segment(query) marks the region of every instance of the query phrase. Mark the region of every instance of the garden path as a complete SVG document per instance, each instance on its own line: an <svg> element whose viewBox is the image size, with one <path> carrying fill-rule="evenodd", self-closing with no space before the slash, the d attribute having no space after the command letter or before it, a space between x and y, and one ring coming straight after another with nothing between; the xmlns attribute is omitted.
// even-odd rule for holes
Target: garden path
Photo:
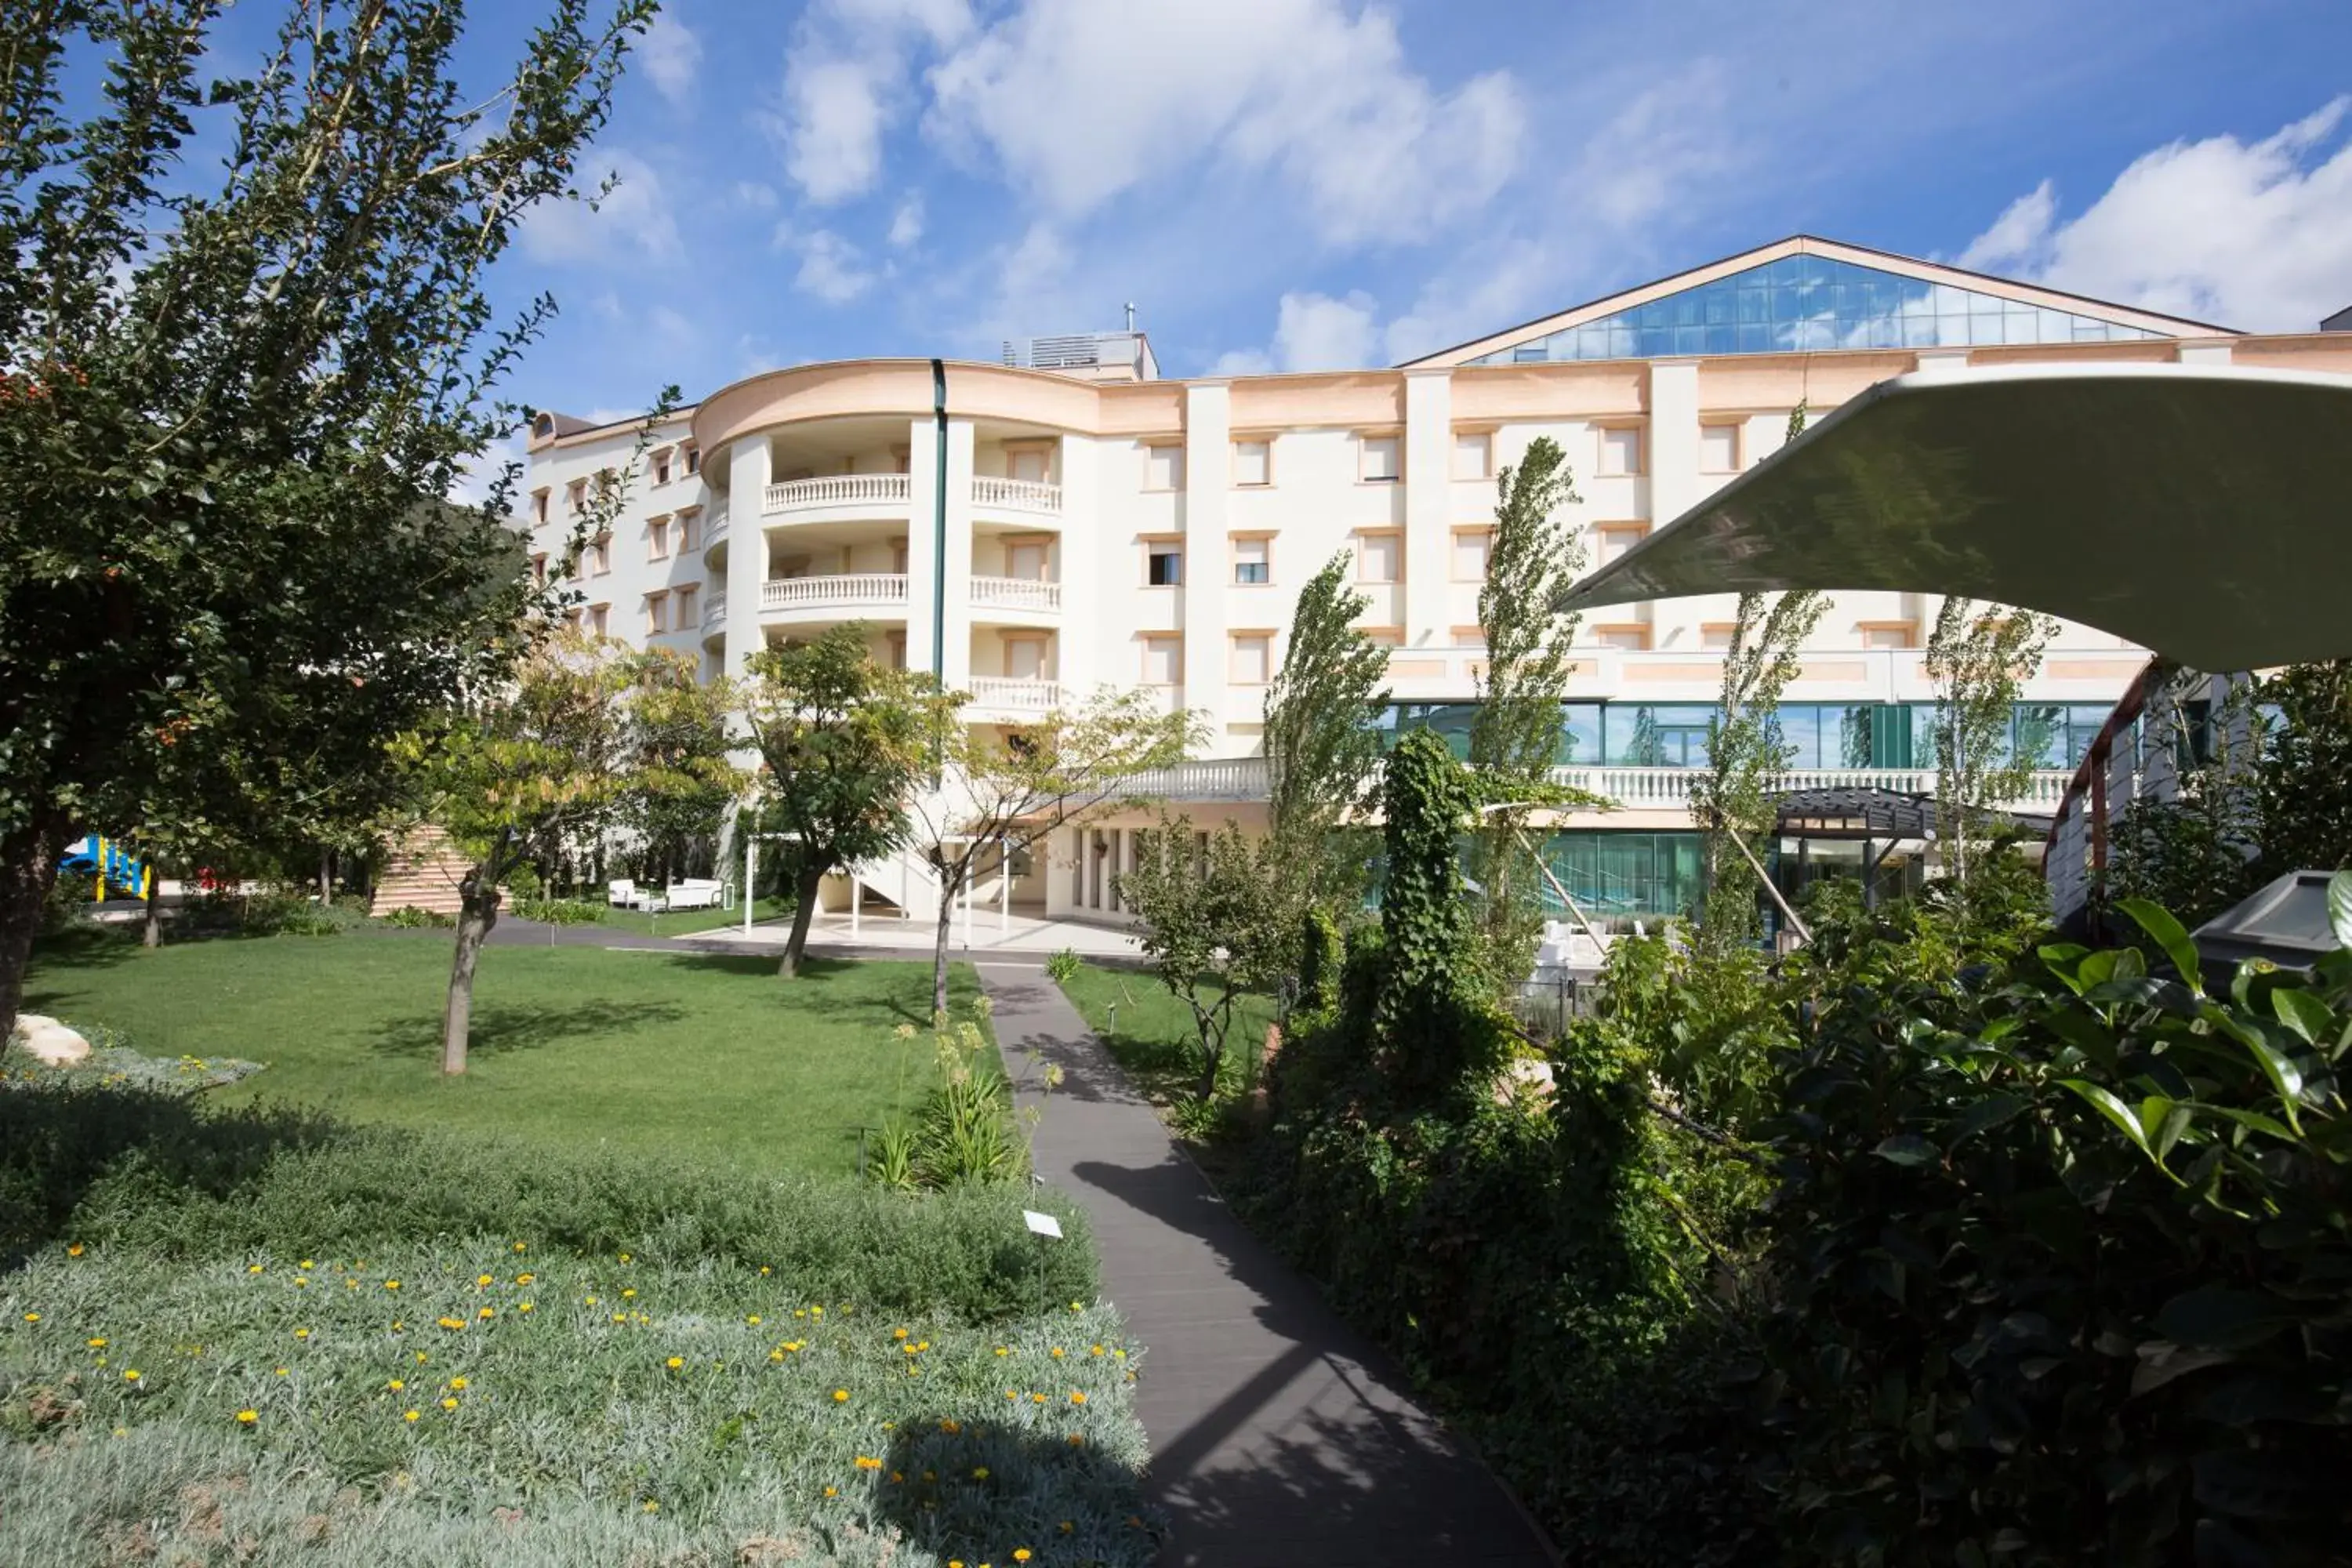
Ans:
<svg viewBox="0 0 2352 1568"><path fill-rule="evenodd" d="M1342 1568L1394 1563L1544 1566L1559 1560L1503 1487L1407 1394L1402 1376L1324 1304L1312 1283L1248 1233L1173 1143L1154 1109L1132 1090L1074 1007L1039 968L982 963L977 968L994 1005L994 1028L1022 1103L1035 1101L1042 1063L1063 1068L1034 1139L1036 1174L1071 1194L1089 1214L1107 1290L1146 1350L1137 1406L1153 1451L1148 1487L1174 1524L1163 1563L1240 1568L1309 1563Z"/></svg>

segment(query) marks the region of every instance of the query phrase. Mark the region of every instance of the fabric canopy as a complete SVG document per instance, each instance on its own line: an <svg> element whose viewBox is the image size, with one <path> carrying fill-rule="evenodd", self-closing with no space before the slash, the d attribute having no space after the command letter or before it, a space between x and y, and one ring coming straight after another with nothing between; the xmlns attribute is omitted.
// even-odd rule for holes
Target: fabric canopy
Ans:
<svg viewBox="0 0 2352 1568"><path fill-rule="evenodd" d="M1576 586L1561 601L1565 610L1680 595L1763 590L1880 590L1960 595L2041 610L2116 635L2194 668L2220 672L2352 655L2352 377L2221 366L2104 363L1937 368L1879 384Z"/></svg>

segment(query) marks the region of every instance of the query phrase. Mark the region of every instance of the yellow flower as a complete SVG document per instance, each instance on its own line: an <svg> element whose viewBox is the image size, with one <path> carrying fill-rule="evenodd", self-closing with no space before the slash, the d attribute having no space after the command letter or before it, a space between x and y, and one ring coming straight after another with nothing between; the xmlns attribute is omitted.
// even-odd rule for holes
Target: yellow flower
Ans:
<svg viewBox="0 0 2352 1568"><path fill-rule="evenodd" d="M1025 1563L1029 1561L1033 1554L1027 1547L1016 1548L1013 1555L1015 1563Z"/></svg>
<svg viewBox="0 0 2352 1568"><path fill-rule="evenodd" d="M388 1381L386 1386L388 1391L400 1392L404 1390L404 1381L397 1378Z"/></svg>
<svg viewBox="0 0 2352 1568"><path fill-rule="evenodd" d="M458 1407L459 1402L455 1396L445 1396L440 1403L442 1408L446 1411L453 1411Z"/></svg>
<svg viewBox="0 0 2352 1568"><path fill-rule="evenodd" d="M1098 1358L1104 1354L1104 1347L1098 1343L1090 1346L1089 1353Z"/></svg>
<svg viewBox="0 0 2352 1568"><path fill-rule="evenodd" d="M769 1352L768 1360L772 1363L781 1363L785 1358L785 1352L781 1347Z"/></svg>
<svg viewBox="0 0 2352 1568"><path fill-rule="evenodd" d="M838 1496L837 1489L830 1484L823 1488L823 1495L829 1500Z"/></svg>
<svg viewBox="0 0 2352 1568"><path fill-rule="evenodd" d="M486 1306L478 1310L478 1316L479 1320L488 1321L495 1318L495 1309Z"/></svg>
<svg viewBox="0 0 2352 1568"><path fill-rule="evenodd" d="M583 1303L592 1307L600 1304L599 1298L593 1295L583 1298Z"/></svg>
<svg viewBox="0 0 2352 1568"><path fill-rule="evenodd" d="M1041 1392L1037 1393L1033 1393L1031 1396L1033 1403L1042 1405L1046 1403L1047 1396Z"/></svg>
<svg viewBox="0 0 2352 1568"><path fill-rule="evenodd" d="M634 1288L626 1288L622 1290L621 1295L624 1300L633 1300L637 1293Z"/></svg>
<svg viewBox="0 0 2352 1568"><path fill-rule="evenodd" d="M106 1348L109 1342L105 1337L94 1337L88 1340L87 1343L89 1348L98 1349Z"/></svg>
<svg viewBox="0 0 2352 1568"><path fill-rule="evenodd" d="M1119 1349L1113 1352L1114 1359L1124 1361L1127 1357L1127 1353L1124 1349Z"/></svg>
<svg viewBox="0 0 2352 1568"><path fill-rule="evenodd" d="M84 1255L86 1248L82 1244L76 1243L68 1245L67 1251L68 1257L77 1258Z"/></svg>
<svg viewBox="0 0 2352 1568"><path fill-rule="evenodd" d="M285 1377L290 1374L288 1367L280 1366L275 1369L275 1375L281 1377Z"/></svg>
<svg viewBox="0 0 2352 1568"><path fill-rule="evenodd" d="M1063 1359L1065 1352L1061 1347L1056 1346L1050 1349L1049 1354L1055 1359Z"/></svg>
<svg viewBox="0 0 2352 1568"><path fill-rule="evenodd" d="M314 1261L307 1258L299 1261L298 1266L301 1270L308 1271L314 1268Z"/></svg>
<svg viewBox="0 0 2352 1568"><path fill-rule="evenodd" d="M306 1340L310 1337L311 1331L309 1328L304 1327L294 1330L294 1337L299 1340Z"/></svg>
<svg viewBox="0 0 2352 1568"><path fill-rule="evenodd" d="M306 1289L310 1281L308 1277L298 1276L294 1283L297 1289Z"/></svg>
<svg viewBox="0 0 2352 1568"><path fill-rule="evenodd" d="M908 1331L902 1327L892 1330L894 1339L903 1342L908 1338Z"/></svg>
<svg viewBox="0 0 2352 1568"><path fill-rule="evenodd" d="M632 1255L626 1252L620 1252L617 1258L621 1264L627 1265L633 1261Z"/></svg>
<svg viewBox="0 0 2352 1568"><path fill-rule="evenodd" d="M247 1267L247 1271L248 1275L257 1275L265 1271L263 1265L257 1263Z"/></svg>
<svg viewBox="0 0 2352 1568"><path fill-rule="evenodd" d="M41 1319L41 1314L37 1311L27 1311L23 1316L23 1321L28 1323L37 1323Z"/></svg>
<svg viewBox="0 0 2352 1568"><path fill-rule="evenodd" d="M647 1500L642 1505L642 1511L647 1514L652 1514L659 1511L659 1503L653 1500Z"/></svg>
<svg viewBox="0 0 2352 1568"><path fill-rule="evenodd" d="M404 1332L405 1328L404 1321L396 1320L390 1325L393 1332Z"/></svg>
<svg viewBox="0 0 2352 1568"><path fill-rule="evenodd" d="M681 1357L673 1355L667 1359L666 1365L672 1370L681 1369L684 1363Z"/></svg>
<svg viewBox="0 0 2352 1568"><path fill-rule="evenodd" d="M761 1276L765 1277L771 1275L771 1269L769 1266L761 1265L758 1271Z"/></svg>
<svg viewBox="0 0 2352 1568"><path fill-rule="evenodd" d="M383 1288L388 1290L398 1290L401 1287L401 1283L397 1279L384 1280Z"/></svg>
<svg viewBox="0 0 2352 1568"><path fill-rule="evenodd" d="M136 1384L142 1380L142 1373L136 1369L126 1369L121 1376L126 1383Z"/></svg>
<svg viewBox="0 0 2352 1568"><path fill-rule="evenodd" d="M972 1479L984 1481L990 1478L990 1470L986 1466L973 1468L971 1473Z"/></svg>
<svg viewBox="0 0 2352 1568"><path fill-rule="evenodd" d="M451 1378L447 1385L451 1390L462 1392L469 1386L468 1381L464 1375Z"/></svg>
<svg viewBox="0 0 2352 1568"><path fill-rule="evenodd" d="M919 1353L919 1347L913 1344L904 1344L899 1347L905 1355L913 1356Z"/></svg>
<svg viewBox="0 0 2352 1568"><path fill-rule="evenodd" d="M519 1286L528 1286L535 1282L535 1272L524 1272L515 1276L515 1283Z"/></svg>
<svg viewBox="0 0 2352 1568"><path fill-rule="evenodd" d="M1009 1348L1004 1346L997 1346L994 1351L994 1354L999 1357L1004 1357L1009 1355Z"/></svg>
<svg viewBox="0 0 2352 1568"><path fill-rule="evenodd" d="M856 1468L863 1470L879 1470L882 1467L882 1461L878 1458L859 1454L855 1460Z"/></svg>
<svg viewBox="0 0 2352 1568"><path fill-rule="evenodd" d="M517 1241L512 1244L512 1250L517 1253L523 1253L526 1249L526 1244L521 1241Z"/></svg>
<svg viewBox="0 0 2352 1568"><path fill-rule="evenodd" d="M520 1314L529 1314L534 1310L534 1304L528 1301L518 1304L516 1310Z"/></svg>
<svg viewBox="0 0 2352 1568"><path fill-rule="evenodd" d="M848 1390L837 1388L833 1392L832 1398L835 1404L845 1403L849 1397Z"/></svg>
<svg viewBox="0 0 2352 1568"><path fill-rule="evenodd" d="M1066 1520L1060 1522L1059 1528L1062 1533L1066 1534L1073 1533L1075 1528L1074 1521Z"/></svg>
<svg viewBox="0 0 2352 1568"><path fill-rule="evenodd" d="M454 1331L461 1331L465 1326L464 1321L454 1317L445 1316L436 1320L437 1324L446 1330Z"/></svg>
<svg viewBox="0 0 2352 1568"><path fill-rule="evenodd" d="M939 1429L943 1433L950 1435L961 1434L961 1427L959 1422L951 1418L942 1418L939 1424Z"/></svg>
<svg viewBox="0 0 2352 1568"><path fill-rule="evenodd" d="M256 1410L248 1408L236 1412L235 1418L241 1425L251 1426L257 1422L258 1417Z"/></svg>
<svg viewBox="0 0 2352 1568"><path fill-rule="evenodd" d="M404 1411L403 1418L405 1422L414 1423L420 1419L420 1411L412 1408Z"/></svg>
<svg viewBox="0 0 2352 1568"><path fill-rule="evenodd" d="M811 1316L822 1318L825 1310L821 1305L814 1305L810 1310Z"/></svg>
<svg viewBox="0 0 2352 1568"><path fill-rule="evenodd" d="M478 1288L488 1287L493 1283L493 1276L485 1273L478 1276L477 1280Z"/></svg>
<svg viewBox="0 0 2352 1568"><path fill-rule="evenodd" d="M751 1314L747 1316L746 1322L752 1326L759 1326L762 1320L759 1314Z"/></svg>
<svg viewBox="0 0 2352 1568"><path fill-rule="evenodd" d="M416 1363L421 1364L426 1363L428 1359L426 1352L419 1351L414 1353L414 1358Z"/></svg>

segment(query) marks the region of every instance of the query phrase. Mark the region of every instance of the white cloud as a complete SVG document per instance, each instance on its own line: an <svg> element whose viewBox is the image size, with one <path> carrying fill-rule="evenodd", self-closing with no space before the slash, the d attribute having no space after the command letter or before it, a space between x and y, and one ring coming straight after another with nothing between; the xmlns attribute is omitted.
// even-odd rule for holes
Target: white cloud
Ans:
<svg viewBox="0 0 2352 1568"><path fill-rule="evenodd" d="M780 226L776 242L795 251L802 260L793 287L830 305L848 304L866 291L876 280L876 273L862 265L862 254L856 246L834 231L820 229L803 234L793 234Z"/></svg>
<svg viewBox="0 0 2352 1568"><path fill-rule="evenodd" d="M646 70L664 97L675 105L687 101L698 80L703 51L698 37L667 10L657 13L638 45Z"/></svg>
<svg viewBox="0 0 2352 1568"><path fill-rule="evenodd" d="M968 0L819 0L803 19L786 60L781 113L767 117L768 129L782 146L786 172L812 203L835 205L872 189L883 169L885 135L904 110L908 52L920 40L940 48L957 40L971 26Z"/></svg>
<svg viewBox="0 0 2352 1568"><path fill-rule="evenodd" d="M778 204L778 195L773 187L762 182L753 181L737 181L733 186L732 195L736 205L746 209L757 211L773 210Z"/></svg>
<svg viewBox="0 0 2352 1568"><path fill-rule="evenodd" d="M924 231L926 219L925 203L921 192L916 191L906 195L896 209L887 236L887 243L893 247L902 248L919 242Z"/></svg>
<svg viewBox="0 0 2352 1568"><path fill-rule="evenodd" d="M509 464L523 464L527 455L527 443L520 428L492 442L480 456L461 464L460 474L449 491L451 500L464 506L479 506L490 500L493 487Z"/></svg>
<svg viewBox="0 0 2352 1568"><path fill-rule="evenodd" d="M1286 292L1279 300L1275 335L1269 351L1245 350L1226 353L1214 363L1213 374L1233 375L1362 368L1373 363L1379 336L1376 302L1362 291L1353 291L1342 300L1315 292Z"/></svg>
<svg viewBox="0 0 2352 1568"><path fill-rule="evenodd" d="M593 202L549 201L533 207L524 219L520 237L525 253L535 260L552 263L608 263L626 259L667 263L680 258L682 247L667 194L657 173L641 158L624 149L608 148L582 161L593 172L600 160L619 180L617 186Z"/></svg>
<svg viewBox="0 0 2352 1568"><path fill-rule="evenodd" d="M2169 143L2137 159L2080 216L2061 221L2055 195L2047 183L2014 203L1961 254L1960 262L2153 310L2255 331L2304 332L2352 300L2352 138L2339 139L2352 115L2352 97L2346 96L2251 144L2230 134Z"/></svg>
<svg viewBox="0 0 2352 1568"><path fill-rule="evenodd" d="M983 146L1015 184L1064 219L1082 216L1128 190L1213 153L1233 169L1273 169L1299 192L1318 232L1331 244L1360 244L1416 238L1485 205L1517 168L1528 117L1517 84L1506 72L1486 73L1444 95L1408 66L1391 16L1375 8L1352 16L1339 0L1162 0L1110 6L1090 0L1029 0L932 68L933 134L945 147Z"/></svg>

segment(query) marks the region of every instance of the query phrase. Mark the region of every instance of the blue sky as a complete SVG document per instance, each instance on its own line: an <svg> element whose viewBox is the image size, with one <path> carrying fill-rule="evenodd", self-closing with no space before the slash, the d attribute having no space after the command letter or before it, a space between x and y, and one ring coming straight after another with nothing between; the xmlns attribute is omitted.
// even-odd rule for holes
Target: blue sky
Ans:
<svg viewBox="0 0 2352 1568"><path fill-rule="evenodd" d="M500 276L511 301L550 289L564 312L510 389L532 404L617 417L673 380L692 398L758 369L880 353L992 358L1003 337L1114 327L1131 300L1168 374L1388 363L1801 229L2256 330L2305 330L2352 300L2352 6L2344 0L677 0L637 57L594 162L624 180L602 210L541 214ZM486 36L522 26L528 0L478 5Z"/></svg>

